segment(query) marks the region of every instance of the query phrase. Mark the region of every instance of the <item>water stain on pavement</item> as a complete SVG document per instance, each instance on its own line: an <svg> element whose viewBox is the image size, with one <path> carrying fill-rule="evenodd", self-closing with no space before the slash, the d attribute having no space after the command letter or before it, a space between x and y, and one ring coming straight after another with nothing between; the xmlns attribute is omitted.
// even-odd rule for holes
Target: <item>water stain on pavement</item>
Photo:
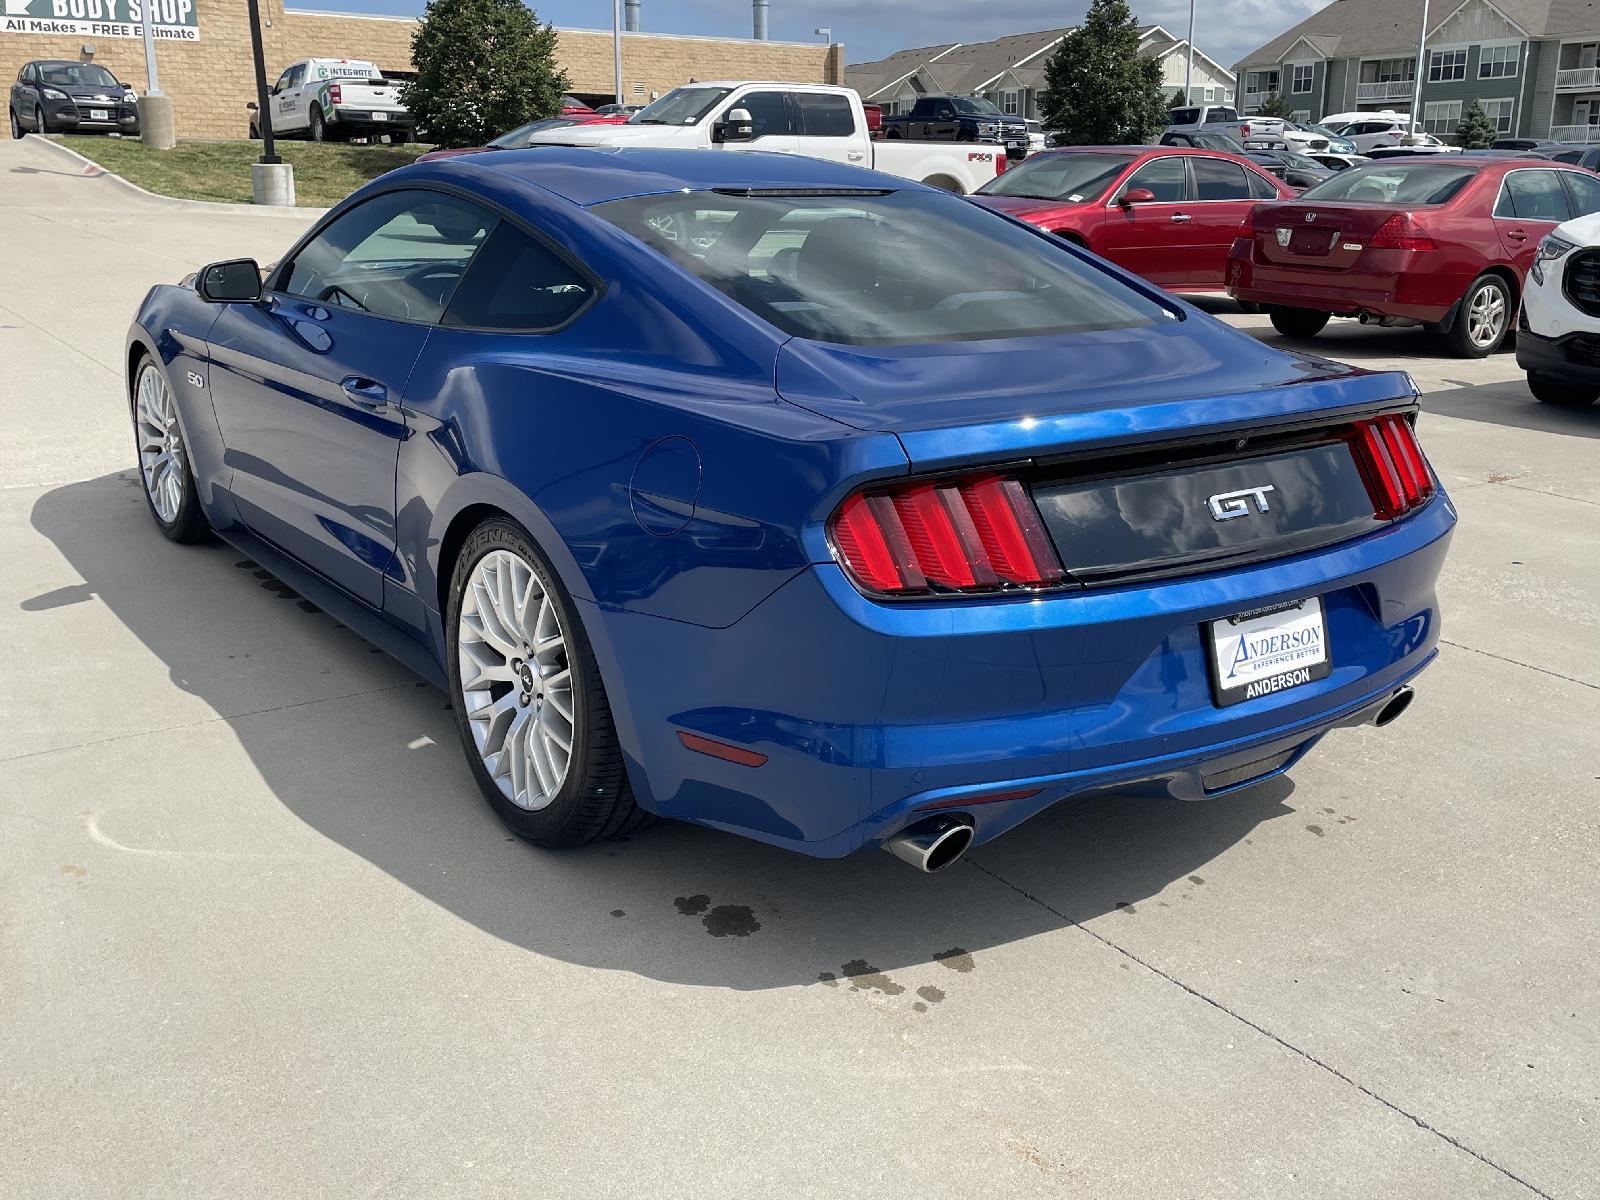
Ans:
<svg viewBox="0 0 1600 1200"><path fill-rule="evenodd" d="M925 985L917 988L917 994L930 1004L936 1004L942 1002L946 997L946 993L941 989L932 985Z"/></svg>
<svg viewBox="0 0 1600 1200"><path fill-rule="evenodd" d="M888 996L902 995L906 989L863 959L857 959L843 964L841 969L845 977L849 982L852 991L876 991Z"/></svg>
<svg viewBox="0 0 1600 1200"><path fill-rule="evenodd" d="M711 898L703 893L692 896L675 898L674 905L679 913L686 916L702 915L710 908Z"/></svg>
<svg viewBox="0 0 1600 1200"><path fill-rule="evenodd" d="M87 875L87 869L73 864L63 864L60 869L61 874L80 878Z"/></svg>
<svg viewBox="0 0 1600 1200"><path fill-rule="evenodd" d="M674 906L682 916L700 916L708 934L714 937L747 937L763 927L750 906L725 904L712 907L710 896L703 894L674 899Z"/></svg>
<svg viewBox="0 0 1600 1200"><path fill-rule="evenodd" d="M1309 824L1304 828L1316 836L1323 837L1325 832L1321 825L1314 824Z"/></svg>
<svg viewBox="0 0 1600 1200"><path fill-rule="evenodd" d="M970 952L960 947L954 947L948 950L934 953L933 958L942 965L952 970L963 974L972 972L975 968L975 962Z"/></svg>

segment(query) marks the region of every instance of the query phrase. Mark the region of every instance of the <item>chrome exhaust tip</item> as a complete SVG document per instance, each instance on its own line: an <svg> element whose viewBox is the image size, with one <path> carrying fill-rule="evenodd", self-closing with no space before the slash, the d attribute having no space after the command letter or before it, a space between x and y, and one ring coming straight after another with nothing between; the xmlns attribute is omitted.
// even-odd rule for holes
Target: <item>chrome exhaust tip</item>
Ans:
<svg viewBox="0 0 1600 1200"><path fill-rule="evenodd" d="M1381 728L1393 723L1408 709L1414 698L1414 692L1410 686L1402 686L1394 694L1379 710L1372 720L1373 727Z"/></svg>
<svg viewBox="0 0 1600 1200"><path fill-rule="evenodd" d="M971 818L963 816L946 816L941 815L922 820L886 840L882 848L925 873L935 873L955 863L971 845L975 831Z"/></svg>

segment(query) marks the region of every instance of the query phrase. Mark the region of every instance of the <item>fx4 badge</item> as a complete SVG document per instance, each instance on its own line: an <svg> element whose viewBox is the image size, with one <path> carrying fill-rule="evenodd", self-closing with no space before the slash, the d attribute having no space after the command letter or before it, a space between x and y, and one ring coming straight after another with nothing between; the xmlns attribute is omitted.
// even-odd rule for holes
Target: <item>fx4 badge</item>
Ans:
<svg viewBox="0 0 1600 1200"><path fill-rule="evenodd" d="M1251 511L1247 500L1254 498L1256 509L1260 514L1270 512L1266 494L1276 490L1272 484L1212 495L1206 502L1214 521L1222 521L1246 515Z"/></svg>

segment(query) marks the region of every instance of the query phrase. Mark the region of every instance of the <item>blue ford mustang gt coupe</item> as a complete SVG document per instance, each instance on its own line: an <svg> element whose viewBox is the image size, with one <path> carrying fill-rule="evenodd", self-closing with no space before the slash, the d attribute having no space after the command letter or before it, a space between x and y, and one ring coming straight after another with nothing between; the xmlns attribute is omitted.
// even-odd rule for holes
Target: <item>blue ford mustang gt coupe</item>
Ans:
<svg viewBox="0 0 1600 1200"><path fill-rule="evenodd" d="M1435 584L1456 517L1413 437L1417 393L1405 374L1368 372L1266 346L1069 244L957 197L882 175L794 156L548 146L420 163L380 177L335 208L275 265L225 261L147 295L127 338L128 395L145 489L156 525L176 543L219 535L450 693L471 774L508 826L537 845L566 847L633 829L659 813L825 857L880 844L929 871L1062 799L1102 790L1204 799L1285 771L1332 729L1398 717L1440 634Z"/></svg>

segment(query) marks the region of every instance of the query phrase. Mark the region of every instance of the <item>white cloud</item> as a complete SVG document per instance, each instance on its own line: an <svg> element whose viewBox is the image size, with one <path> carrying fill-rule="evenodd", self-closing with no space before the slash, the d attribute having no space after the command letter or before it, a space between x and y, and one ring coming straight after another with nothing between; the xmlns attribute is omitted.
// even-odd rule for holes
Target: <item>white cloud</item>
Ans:
<svg viewBox="0 0 1600 1200"><path fill-rule="evenodd" d="M831 26L834 39L845 43L849 62L868 61L904 48L952 41L977 42L1004 35L1074 24L1081 20L1087 0L1063 4L1049 0L988 0L980 6L965 0L769 0L769 18L772 37L811 41L813 27ZM1196 46L1205 53L1227 66L1325 6L1325 0L1196 0ZM748 37L751 7L748 0L688 0L701 19L694 22L704 32ZM1182 38L1188 27L1188 0L1129 0L1140 24L1158 23ZM644 0L645 14L662 7L665 0Z"/></svg>

